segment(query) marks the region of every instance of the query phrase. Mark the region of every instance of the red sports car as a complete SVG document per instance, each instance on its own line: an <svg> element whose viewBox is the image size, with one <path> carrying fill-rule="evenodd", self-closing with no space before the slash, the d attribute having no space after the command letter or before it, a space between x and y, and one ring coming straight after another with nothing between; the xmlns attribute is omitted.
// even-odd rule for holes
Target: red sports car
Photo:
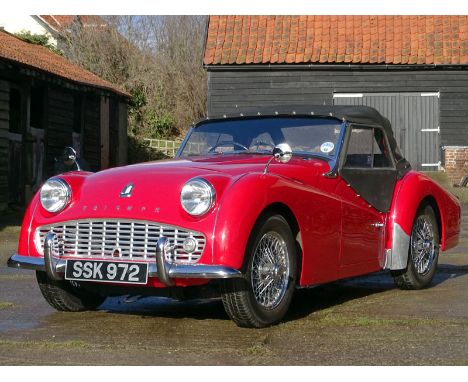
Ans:
<svg viewBox="0 0 468 382"><path fill-rule="evenodd" d="M419 289L429 286L437 268L439 250L445 251L459 243L460 207L458 200L424 175L412 170L399 151L389 122L373 108L328 106L258 111L203 120L191 128L174 159L115 168L96 173L74 171L50 178L31 202L25 214L17 253L10 258L9 266L36 270L39 287L48 303L58 310L77 311L96 308L110 295L161 295L178 298L190 296L220 296L227 313L240 327L262 327L276 323L285 316L296 288L306 287L386 269L390 270L397 286L404 289Z"/></svg>

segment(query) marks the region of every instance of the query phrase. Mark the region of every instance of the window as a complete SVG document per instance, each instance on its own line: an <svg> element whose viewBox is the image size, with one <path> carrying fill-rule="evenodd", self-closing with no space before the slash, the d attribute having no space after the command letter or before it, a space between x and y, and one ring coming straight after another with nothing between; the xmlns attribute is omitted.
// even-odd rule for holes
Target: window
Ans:
<svg viewBox="0 0 468 382"><path fill-rule="evenodd" d="M271 151L275 146L275 145L271 136L268 132L262 132L254 138L252 140L249 146L249 150L253 151L257 151L259 152L264 151L271 152Z"/></svg>
<svg viewBox="0 0 468 382"><path fill-rule="evenodd" d="M189 156L194 155L201 155L201 154L211 150L218 152L231 151L238 149L238 147L236 147L230 142L233 142L233 135L224 133L210 132L206 133L195 130L191 135L190 142L187 143L186 150Z"/></svg>
<svg viewBox="0 0 468 382"><path fill-rule="evenodd" d="M391 167L391 161L389 156L389 152L385 138L384 133L379 129L363 127L352 127L346 158L345 167L350 168L386 168Z"/></svg>
<svg viewBox="0 0 468 382"><path fill-rule="evenodd" d="M323 120L320 124L316 120L312 130L310 124L297 125L292 127L286 127L281 129L282 133L294 152L303 153L312 153L325 155L330 157L335 155L337 143L341 132L341 125L334 120ZM311 135L313 135L313 139L311 139Z"/></svg>
<svg viewBox="0 0 468 382"><path fill-rule="evenodd" d="M238 154L247 152L261 154L270 154L274 147L281 143L288 143L291 147L294 154L301 155L316 155L326 158L334 158L338 150L339 139L342 129L342 122L333 118L309 117L288 118L284 117L266 117L264 118L252 118L214 121L201 124L193 129L185 145L182 149L181 156L221 154L220 153Z"/></svg>
<svg viewBox="0 0 468 382"><path fill-rule="evenodd" d="M392 167L392 163L389 156L389 148L388 148L384 133L379 129L374 129L374 151L373 168L385 168Z"/></svg>

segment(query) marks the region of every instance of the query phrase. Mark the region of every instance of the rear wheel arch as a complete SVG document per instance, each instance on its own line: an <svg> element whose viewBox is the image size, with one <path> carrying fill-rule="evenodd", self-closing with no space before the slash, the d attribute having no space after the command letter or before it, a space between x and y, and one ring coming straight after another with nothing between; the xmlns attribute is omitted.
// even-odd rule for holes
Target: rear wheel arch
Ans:
<svg viewBox="0 0 468 382"><path fill-rule="evenodd" d="M392 228L391 257L387 261L386 269L397 270L403 269L407 266L407 261L410 248L410 238L412 229L420 211L424 210L426 206L430 206L434 213L439 235L439 241L438 245L442 244L444 232L442 217L436 197L431 194L426 194L418 199L414 197L412 201L405 206L407 207L397 206L391 213L397 212L397 217L401 211L405 216L401 217L397 220L393 222Z"/></svg>
<svg viewBox="0 0 468 382"><path fill-rule="evenodd" d="M430 201L423 200L419 205L416 212L411 233L406 266L404 269L392 270L391 273L397 286L401 289L421 289L426 288L430 285L437 270L437 266L439 254L440 233L438 228L437 215L434 207Z"/></svg>
<svg viewBox="0 0 468 382"><path fill-rule="evenodd" d="M423 206L427 205L431 206L435 214L440 235L441 245L444 242L446 223L444 214L446 210L444 206L445 200L442 189L424 174L418 173L411 171L401 181L401 185L395 194L395 198L389 212L389 216L395 216L392 226L388 227L395 233L396 226L399 226L401 232L409 235L418 213ZM390 248L394 248L394 240ZM394 236L389 231L390 237Z"/></svg>

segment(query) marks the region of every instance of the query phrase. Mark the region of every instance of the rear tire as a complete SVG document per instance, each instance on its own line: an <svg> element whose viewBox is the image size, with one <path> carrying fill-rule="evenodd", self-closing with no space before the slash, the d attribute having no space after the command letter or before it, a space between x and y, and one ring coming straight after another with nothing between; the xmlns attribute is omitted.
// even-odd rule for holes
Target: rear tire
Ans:
<svg viewBox="0 0 468 382"><path fill-rule="evenodd" d="M76 312L90 310L94 310L104 302L105 297L99 295L91 292L85 289L78 284L74 285L67 281L63 280L52 280L45 272L37 271L36 274L37 281L42 294L48 303L54 308L59 311Z"/></svg>
<svg viewBox="0 0 468 382"><path fill-rule="evenodd" d="M225 280L222 284L221 291L223 304L228 315L238 326L261 328L277 323L285 316L290 304L296 283L297 271L297 254L295 242L290 227L284 218L279 215L269 216L262 225L254 229L249 240L245 255L248 260L245 278Z"/></svg>
<svg viewBox="0 0 468 382"><path fill-rule="evenodd" d="M418 211L415 218L411 234L407 265L406 269L391 272L396 284L400 289L413 290L427 288L431 283L437 269L440 237L436 217L433 208L429 205L424 205Z"/></svg>

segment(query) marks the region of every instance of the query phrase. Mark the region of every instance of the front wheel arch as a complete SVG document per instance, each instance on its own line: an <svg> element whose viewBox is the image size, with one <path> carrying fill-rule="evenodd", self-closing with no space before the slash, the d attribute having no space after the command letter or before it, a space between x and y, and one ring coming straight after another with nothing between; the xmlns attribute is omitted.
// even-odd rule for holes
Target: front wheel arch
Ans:
<svg viewBox="0 0 468 382"><path fill-rule="evenodd" d="M288 224L295 240L296 245L297 265L297 274L301 275L302 265L303 249L301 231L297 220L291 209L286 205L284 203L276 202L265 207L258 216L251 230L246 246L246 250L253 239L255 241L255 236L254 234L265 221L270 217L276 215L282 216ZM245 274L248 264L248 256L244 255L243 264L242 262L241 272Z"/></svg>
<svg viewBox="0 0 468 382"><path fill-rule="evenodd" d="M250 242L245 255L248 260L244 278L223 280L220 286L223 304L227 314L240 327L264 327L278 323L284 318L290 305L298 278L298 259L295 241L288 223L283 216L275 214L267 217L252 233L254 240ZM267 297L264 302L262 294L266 289L268 293L273 293L273 300ZM270 250L265 251L263 240L270 241ZM281 285L279 289L275 285L278 280ZM259 257L268 261L257 261ZM268 239L269 235L273 235L273 240ZM277 246L278 239L283 243ZM272 284L269 292L267 289ZM273 265L271 269L268 264Z"/></svg>

